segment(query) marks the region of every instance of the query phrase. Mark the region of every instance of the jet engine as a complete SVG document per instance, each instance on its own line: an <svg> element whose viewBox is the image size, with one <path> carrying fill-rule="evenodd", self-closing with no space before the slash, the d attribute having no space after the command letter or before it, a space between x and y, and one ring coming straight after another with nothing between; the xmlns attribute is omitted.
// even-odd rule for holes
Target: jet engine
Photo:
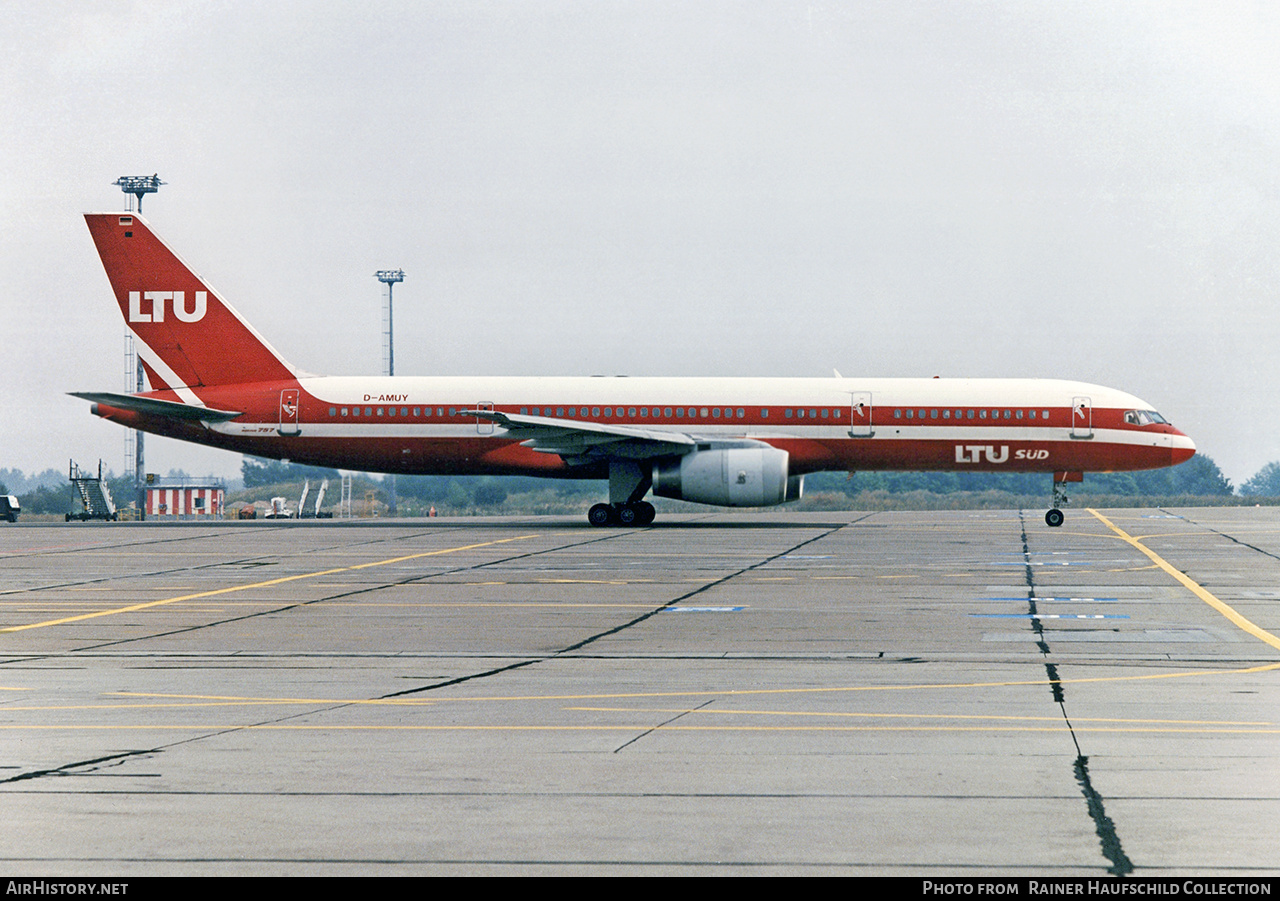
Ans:
<svg viewBox="0 0 1280 901"><path fill-rule="evenodd" d="M652 488L654 495L713 505L743 507L774 505L800 498L803 488L803 476L788 476L788 452L764 445L757 446L699 450L684 456L656 462L652 471Z"/></svg>

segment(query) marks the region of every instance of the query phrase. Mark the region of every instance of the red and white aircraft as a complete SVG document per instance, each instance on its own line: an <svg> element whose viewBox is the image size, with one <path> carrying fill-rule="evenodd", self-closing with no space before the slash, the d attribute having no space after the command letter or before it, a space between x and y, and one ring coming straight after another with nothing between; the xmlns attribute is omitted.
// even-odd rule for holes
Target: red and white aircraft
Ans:
<svg viewBox="0 0 1280 901"><path fill-rule="evenodd" d="M75 393L93 403L92 412L127 427L249 454L337 468L408 474L486 474L608 479L610 502L590 508L592 524L648 524L655 514L646 494L724 506L770 506L800 497L804 473L828 470L954 470L1052 473L1054 506L1045 516L1050 527L1062 524L1063 483L1080 481L1084 472L1150 469L1174 465L1193 457L1195 445L1144 402L1124 392L1085 383L1034 379L992 379L505 377L319 377L297 370L155 235L140 215L86 214L88 225L153 390L139 394Z"/></svg>

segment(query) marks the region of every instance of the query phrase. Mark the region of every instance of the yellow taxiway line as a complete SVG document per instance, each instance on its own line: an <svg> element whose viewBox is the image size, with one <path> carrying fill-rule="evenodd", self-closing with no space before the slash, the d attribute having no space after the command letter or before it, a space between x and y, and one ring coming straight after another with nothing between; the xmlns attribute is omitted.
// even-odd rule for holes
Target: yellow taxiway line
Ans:
<svg viewBox="0 0 1280 901"><path fill-rule="evenodd" d="M1158 566L1207 604L1240 629L1280 651L1280 638L1256 625L1163 559L1155 552L1143 544L1141 540L1130 535L1115 525L1106 516L1091 508L1087 510L1124 541L1144 554Z"/></svg>
<svg viewBox="0 0 1280 901"><path fill-rule="evenodd" d="M532 534L468 545L424 552L382 560L284 577L242 585L189 594L117 608L29 624L0 628L0 633L9 633L64 624L147 609L176 603L283 584L290 582L404 562L410 560L453 553L532 538Z"/></svg>

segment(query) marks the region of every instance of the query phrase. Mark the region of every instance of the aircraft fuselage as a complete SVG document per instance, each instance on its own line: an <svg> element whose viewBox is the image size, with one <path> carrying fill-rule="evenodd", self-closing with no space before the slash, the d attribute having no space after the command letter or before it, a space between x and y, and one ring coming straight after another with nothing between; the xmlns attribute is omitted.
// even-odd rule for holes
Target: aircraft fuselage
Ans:
<svg viewBox="0 0 1280 901"><path fill-rule="evenodd" d="M1056 380L951 379L867 379L625 378L318 377L290 381L212 387L199 392L208 407L244 411L236 420L206 425L95 405L96 413L126 426L245 453L319 465L393 473L442 474L455 473L590 477L600 472L599 461L574 465L556 455L533 450L470 412L479 409L614 426L636 426L712 440L747 439L788 451L793 474L830 470L936 470L1034 472L1143 470L1173 465L1192 456L1195 446L1168 423L1125 421L1151 407L1132 395L1096 385Z"/></svg>

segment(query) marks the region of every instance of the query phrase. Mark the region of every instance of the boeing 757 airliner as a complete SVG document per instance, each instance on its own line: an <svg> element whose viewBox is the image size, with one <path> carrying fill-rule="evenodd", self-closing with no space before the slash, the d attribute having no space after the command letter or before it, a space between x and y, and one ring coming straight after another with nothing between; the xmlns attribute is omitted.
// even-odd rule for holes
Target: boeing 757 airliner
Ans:
<svg viewBox="0 0 1280 901"><path fill-rule="evenodd" d="M1043 379L490 377L320 377L292 366L210 286L178 258L139 215L86 214L87 223L152 388L139 394L80 392L95 414L127 427L253 455L337 468L404 474L486 474L608 479L610 502L593 505L587 517L595 525L647 525L655 516L646 494L722 506L758 508L800 498L804 474L821 471L924 470L1039 472L1053 475L1053 505L1044 518L1051 527L1063 523L1064 484L1081 480L1084 472L1150 469L1178 464L1194 456L1195 444L1144 401L1118 390L1079 382Z"/></svg>

